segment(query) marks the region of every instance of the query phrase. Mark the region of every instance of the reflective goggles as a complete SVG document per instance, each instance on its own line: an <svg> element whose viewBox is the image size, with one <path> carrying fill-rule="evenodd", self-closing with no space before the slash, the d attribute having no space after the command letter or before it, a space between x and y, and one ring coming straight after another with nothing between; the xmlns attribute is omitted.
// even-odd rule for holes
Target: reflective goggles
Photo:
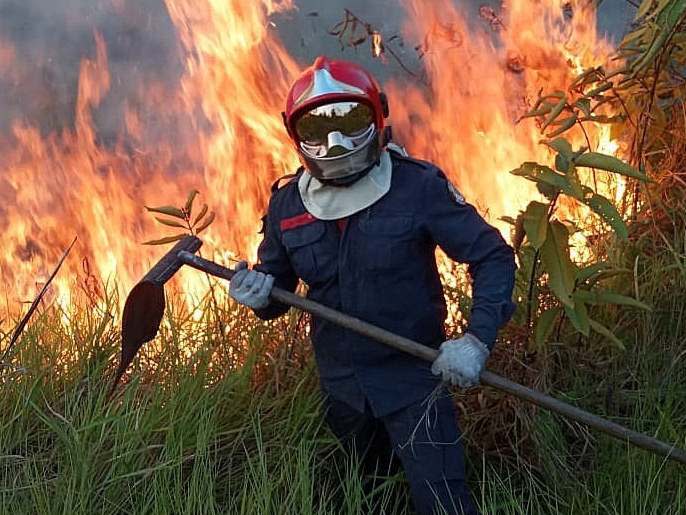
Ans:
<svg viewBox="0 0 686 515"><path fill-rule="evenodd" d="M329 133L338 132L349 138L354 138L365 135L374 122L374 113L368 105L357 102L346 101L323 105L309 111L299 117L295 124L295 131L301 142L309 146L318 146L327 144Z"/></svg>

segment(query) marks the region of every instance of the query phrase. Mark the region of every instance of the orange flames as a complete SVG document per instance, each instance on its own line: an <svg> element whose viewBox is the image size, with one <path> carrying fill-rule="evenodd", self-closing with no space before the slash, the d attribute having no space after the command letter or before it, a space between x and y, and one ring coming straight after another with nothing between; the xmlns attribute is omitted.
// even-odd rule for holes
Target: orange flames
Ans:
<svg viewBox="0 0 686 515"><path fill-rule="evenodd" d="M514 123L530 106L540 91L566 90L574 74L605 62L612 49L607 43L595 37L595 13L580 7L568 24L563 20L566 2L539 2L522 0L511 3L497 26L500 44L493 43L492 35L469 30L465 16L448 0L427 3L420 0L408 0L408 20L406 31L413 40L423 41L422 50L430 84L428 91L397 84L391 86L394 123L413 154L438 163L454 180L467 199L486 213L491 221L505 231L507 226L497 220L505 214L514 215L532 198L534 188L506 172L526 161L549 162L551 154L538 142L542 137L532 120ZM576 134L575 146L587 145L580 134ZM597 129L591 135L596 145L602 137Z"/></svg>
<svg viewBox="0 0 686 515"><path fill-rule="evenodd" d="M0 258L3 297L14 310L20 301L30 300L74 235L80 238L57 282L54 293L65 303L78 287L97 297L104 288L97 278L116 280L126 291L162 252L162 248L140 246L140 242L164 234L144 212L142 206L181 203L190 189L197 188L218 218L203 236L211 253L220 260L232 252L254 259L260 219L267 203L271 181L295 168L298 162L281 124L280 113L288 86L301 68L276 38L268 18L271 13L293 8L291 0L165 0L185 54L185 72L174 95L155 84L148 84L146 111L130 105L124 111L127 139L139 145L103 145L98 138L91 114L110 90L106 44L96 33L96 56L82 60L74 128L44 137L32 121L16 120L9 134L0 135L0 209L3 237ZM428 78L428 87L410 79L387 84L396 138L414 155L438 163L468 198L494 223L505 230L498 217L515 214L534 195L531 186L506 172L527 160L549 161L549 153L537 143L541 136L533 121L515 122L541 90L566 89L574 74L589 66L604 63L612 48L595 34L595 16L585 2L516 0L501 17L475 26L448 1L403 0L408 15L404 30L407 40L420 42ZM182 140L161 138L152 145L144 143L145 111L169 117L184 115L191 125ZM0 73L13 74L18 66L12 44L0 37ZM616 149L601 128L589 132L593 144ZM204 287L195 273L185 274L185 287L198 292ZM380 36L373 41L378 55L383 44ZM187 159L177 163L180 145ZM580 134L576 146L586 144Z"/></svg>

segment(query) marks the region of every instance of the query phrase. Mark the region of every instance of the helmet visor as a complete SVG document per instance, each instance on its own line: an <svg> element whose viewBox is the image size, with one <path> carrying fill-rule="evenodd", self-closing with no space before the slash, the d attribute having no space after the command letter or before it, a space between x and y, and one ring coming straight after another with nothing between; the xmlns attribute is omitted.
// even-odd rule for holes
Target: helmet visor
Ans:
<svg viewBox="0 0 686 515"><path fill-rule="evenodd" d="M326 144L328 136L331 132L339 132L346 137L354 138L365 133L374 122L374 115L372 110L367 104L356 102L338 102L320 106L300 116L295 124L295 130L301 142L311 145L321 145Z"/></svg>

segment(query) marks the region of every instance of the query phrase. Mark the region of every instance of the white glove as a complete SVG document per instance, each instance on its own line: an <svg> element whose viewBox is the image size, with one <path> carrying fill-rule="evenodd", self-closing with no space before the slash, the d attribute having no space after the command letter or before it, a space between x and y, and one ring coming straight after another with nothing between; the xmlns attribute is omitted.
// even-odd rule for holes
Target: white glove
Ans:
<svg viewBox="0 0 686 515"><path fill-rule="evenodd" d="M467 388L478 384L480 376L490 352L488 348L474 335L468 333L457 340L448 340L441 344L439 354L432 365L431 370L434 375L442 375L444 381L463 388Z"/></svg>
<svg viewBox="0 0 686 515"><path fill-rule="evenodd" d="M274 277L270 275L254 270L248 269L248 265L246 261L241 261L235 266L236 273L230 281L229 292L230 296L239 303L254 309L260 309L264 308L270 303L269 296L274 283Z"/></svg>

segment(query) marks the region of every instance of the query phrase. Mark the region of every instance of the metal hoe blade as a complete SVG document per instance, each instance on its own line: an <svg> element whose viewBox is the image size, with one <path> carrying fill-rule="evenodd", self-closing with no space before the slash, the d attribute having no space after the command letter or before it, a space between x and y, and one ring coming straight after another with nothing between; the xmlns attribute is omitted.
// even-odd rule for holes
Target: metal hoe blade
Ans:
<svg viewBox="0 0 686 515"><path fill-rule="evenodd" d="M153 339L157 334L165 309L164 285L180 268L184 263L177 257L181 251L194 253L201 247L202 241L194 236L188 236L176 244L143 278L130 292L125 303L122 319L122 345L120 363L111 386L110 394L114 391L115 387L143 344Z"/></svg>

